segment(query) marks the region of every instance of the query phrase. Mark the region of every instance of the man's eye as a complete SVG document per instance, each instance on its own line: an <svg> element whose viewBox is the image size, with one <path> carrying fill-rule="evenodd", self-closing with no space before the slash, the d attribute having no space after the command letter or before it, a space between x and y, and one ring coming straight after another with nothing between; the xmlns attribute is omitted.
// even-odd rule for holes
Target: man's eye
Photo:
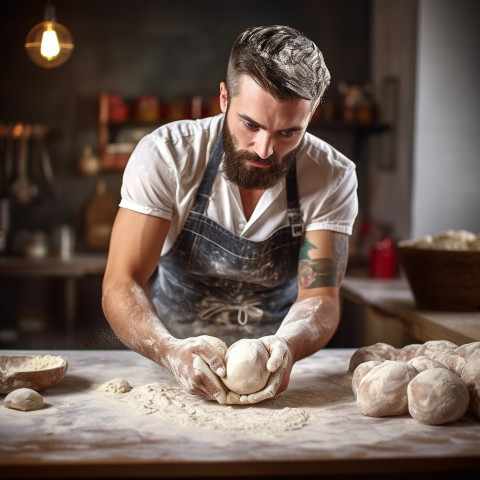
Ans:
<svg viewBox="0 0 480 480"><path fill-rule="evenodd" d="M283 136L285 138L292 138L294 134L293 132L289 131L283 131L279 132L281 136Z"/></svg>
<svg viewBox="0 0 480 480"><path fill-rule="evenodd" d="M245 125L247 129L252 130L258 129L256 128L258 127L254 124L250 122L246 121L244 121L244 125Z"/></svg>

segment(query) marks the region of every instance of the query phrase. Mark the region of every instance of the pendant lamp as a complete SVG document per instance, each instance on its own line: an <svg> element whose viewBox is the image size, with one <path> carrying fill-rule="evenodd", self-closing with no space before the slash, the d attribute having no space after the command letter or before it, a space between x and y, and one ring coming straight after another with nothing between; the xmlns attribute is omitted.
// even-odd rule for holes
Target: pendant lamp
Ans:
<svg viewBox="0 0 480 480"><path fill-rule="evenodd" d="M41 67L46 68L52 68L60 66L67 61L73 51L74 45L72 35L66 27L56 21L55 6L49 1L45 10L44 21L34 26L28 34L25 43L25 47L28 55L32 62Z"/></svg>

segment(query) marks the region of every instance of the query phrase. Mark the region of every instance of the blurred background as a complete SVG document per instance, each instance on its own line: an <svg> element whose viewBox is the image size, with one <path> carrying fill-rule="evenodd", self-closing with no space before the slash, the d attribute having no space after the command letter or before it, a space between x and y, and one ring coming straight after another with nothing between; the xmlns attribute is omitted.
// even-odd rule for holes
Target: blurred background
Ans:
<svg viewBox="0 0 480 480"><path fill-rule="evenodd" d="M322 50L333 81L309 129L356 162L359 179L360 212L352 239L349 270L365 268L372 243L379 235L387 235L396 241L454 228L480 232L479 87L480 4L475 0L282 0L203 1L129 0L55 0L57 20L71 31L75 47L65 64L47 69L32 62L25 50L25 40L32 27L43 20L47 0L19 0L3 4L0 20L0 162L0 348L107 348L119 346L107 326L100 307L101 283L111 224L118 204L123 168L139 138L163 123L180 118L197 118L218 113L219 83L224 80L230 48L237 35L250 25L288 24L309 36ZM340 346L355 346L355 337L345 334Z"/></svg>

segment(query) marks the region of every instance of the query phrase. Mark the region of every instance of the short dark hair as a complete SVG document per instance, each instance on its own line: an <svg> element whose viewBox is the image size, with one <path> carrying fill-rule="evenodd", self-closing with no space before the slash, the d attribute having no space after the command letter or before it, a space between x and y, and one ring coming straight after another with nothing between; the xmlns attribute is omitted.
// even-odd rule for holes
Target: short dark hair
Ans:
<svg viewBox="0 0 480 480"><path fill-rule="evenodd" d="M250 27L238 36L231 50L227 71L226 84L230 97L237 95L239 88L239 82L242 75L249 75L263 88L279 101L301 98L315 101L321 99L330 82L330 74L325 64L323 55L314 42L295 29L287 26L275 25L271 26Z"/></svg>

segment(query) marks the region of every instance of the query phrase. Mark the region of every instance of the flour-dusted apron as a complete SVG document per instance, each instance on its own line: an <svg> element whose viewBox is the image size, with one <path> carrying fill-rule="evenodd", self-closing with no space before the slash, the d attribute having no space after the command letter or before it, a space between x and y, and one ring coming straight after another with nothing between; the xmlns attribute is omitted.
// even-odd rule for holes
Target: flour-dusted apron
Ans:
<svg viewBox="0 0 480 480"><path fill-rule="evenodd" d="M265 241L256 242L238 236L205 216L211 191L223 154L222 134L220 134L211 155L193 206L180 233L170 251L161 258L152 281L151 296L161 320L173 336L181 338L206 334L222 339L228 345L241 338L256 338L275 333L297 295L297 273L299 252L303 234L303 224L299 208L296 179L296 166L294 162L287 176L286 185L289 225L276 231Z"/></svg>

